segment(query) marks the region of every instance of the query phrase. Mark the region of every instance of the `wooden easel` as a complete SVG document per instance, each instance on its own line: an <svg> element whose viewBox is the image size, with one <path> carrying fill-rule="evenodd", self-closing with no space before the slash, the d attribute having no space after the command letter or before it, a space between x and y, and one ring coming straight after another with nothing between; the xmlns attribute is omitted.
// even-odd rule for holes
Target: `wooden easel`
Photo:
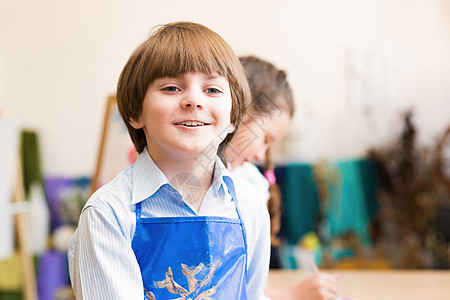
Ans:
<svg viewBox="0 0 450 300"><path fill-rule="evenodd" d="M130 164L130 152L134 147L127 130L119 113L117 103L116 95L111 95L107 98L102 131L94 174L91 181L91 186L90 195L96 191L99 187L108 181L124 168Z"/></svg>
<svg viewBox="0 0 450 300"><path fill-rule="evenodd" d="M37 294L35 274L35 270L32 255L27 237L28 219L25 212L20 212L15 214L15 222L17 230L18 244L19 255L24 277L24 294L26 300L37 300ZM23 203L25 200L25 195L23 186L22 167L20 156L18 154L17 165L16 180L15 182L13 199L14 203Z"/></svg>
<svg viewBox="0 0 450 300"><path fill-rule="evenodd" d="M29 300L37 300L36 278L35 275L34 264L27 235L28 225L27 211L23 209L13 213L14 215L17 237L18 238L17 242L21 265L23 273L24 281L23 289L24 293L24 299ZM22 164L19 151L17 149L16 160L16 171L13 185L13 199L14 207L18 207L25 203L25 197L22 173ZM9 114L1 109L0 108L0 120Z"/></svg>
<svg viewBox="0 0 450 300"><path fill-rule="evenodd" d="M108 127L111 120L111 112L114 107L117 103L115 95L110 95L107 100L104 118L102 133L97 159L94 175L91 182L91 187L90 196L94 193L99 186L99 179L103 164L103 157L105 150L106 138L107 140Z"/></svg>

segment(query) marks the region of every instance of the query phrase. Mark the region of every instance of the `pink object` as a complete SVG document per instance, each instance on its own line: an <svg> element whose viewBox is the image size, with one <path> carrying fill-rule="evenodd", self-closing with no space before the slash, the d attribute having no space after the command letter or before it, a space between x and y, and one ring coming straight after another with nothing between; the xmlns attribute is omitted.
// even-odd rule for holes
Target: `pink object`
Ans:
<svg viewBox="0 0 450 300"><path fill-rule="evenodd" d="M270 185L275 184L276 182L276 178L275 174L273 170L265 170L264 173L265 178L267 179Z"/></svg>

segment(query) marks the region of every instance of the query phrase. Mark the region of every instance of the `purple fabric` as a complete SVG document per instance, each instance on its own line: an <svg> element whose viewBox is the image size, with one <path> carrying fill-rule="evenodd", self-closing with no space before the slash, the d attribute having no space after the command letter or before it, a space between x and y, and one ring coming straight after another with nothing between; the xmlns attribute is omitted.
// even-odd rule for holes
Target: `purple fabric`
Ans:
<svg viewBox="0 0 450 300"><path fill-rule="evenodd" d="M44 179L44 186L50 212L51 216L51 227L52 231L61 225L68 224L77 225L79 214L87 198L88 194L90 179L86 177L68 178L70 177L48 177Z"/></svg>
<svg viewBox="0 0 450 300"><path fill-rule="evenodd" d="M74 183L74 179L61 177L55 177L53 178L45 178L44 181L45 190L47 198L51 216L51 226L52 230L65 223L64 222L61 217L61 206L62 202L61 195L65 190L72 188Z"/></svg>
<svg viewBox="0 0 450 300"><path fill-rule="evenodd" d="M70 285L68 273L68 264L66 254L61 252L53 251L48 251L42 255L39 261L37 273L37 277L38 299L43 300L53 300L56 292L59 288L64 287Z"/></svg>

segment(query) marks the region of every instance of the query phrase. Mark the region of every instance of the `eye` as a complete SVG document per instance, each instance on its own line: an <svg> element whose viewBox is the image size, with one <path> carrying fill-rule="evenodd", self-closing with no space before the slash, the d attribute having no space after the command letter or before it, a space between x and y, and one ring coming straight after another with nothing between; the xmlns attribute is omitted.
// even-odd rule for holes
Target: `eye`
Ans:
<svg viewBox="0 0 450 300"><path fill-rule="evenodd" d="M164 87L162 90L169 92L176 92L181 90L174 86L167 86L169 87Z"/></svg>
<svg viewBox="0 0 450 300"><path fill-rule="evenodd" d="M215 94L217 93L221 93L221 91L219 89L215 88L208 88L204 91L207 93Z"/></svg>
<svg viewBox="0 0 450 300"><path fill-rule="evenodd" d="M275 142L275 138L270 134L266 134L264 140L264 144L269 146L273 144Z"/></svg>

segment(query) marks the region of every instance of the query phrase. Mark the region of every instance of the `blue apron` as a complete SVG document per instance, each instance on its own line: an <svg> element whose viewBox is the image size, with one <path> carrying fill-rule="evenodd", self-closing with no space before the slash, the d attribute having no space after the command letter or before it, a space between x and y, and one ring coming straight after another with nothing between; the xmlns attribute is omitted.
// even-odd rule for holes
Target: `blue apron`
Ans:
<svg viewBox="0 0 450 300"><path fill-rule="evenodd" d="M140 267L143 281L145 298L150 300L183 299L197 300L206 299L235 299L246 300L246 281L247 247L245 230L238 207L234 201L239 219L219 217L196 216L190 217L171 217L141 218L141 203L136 203L136 230L132 242L132 247Z"/></svg>

